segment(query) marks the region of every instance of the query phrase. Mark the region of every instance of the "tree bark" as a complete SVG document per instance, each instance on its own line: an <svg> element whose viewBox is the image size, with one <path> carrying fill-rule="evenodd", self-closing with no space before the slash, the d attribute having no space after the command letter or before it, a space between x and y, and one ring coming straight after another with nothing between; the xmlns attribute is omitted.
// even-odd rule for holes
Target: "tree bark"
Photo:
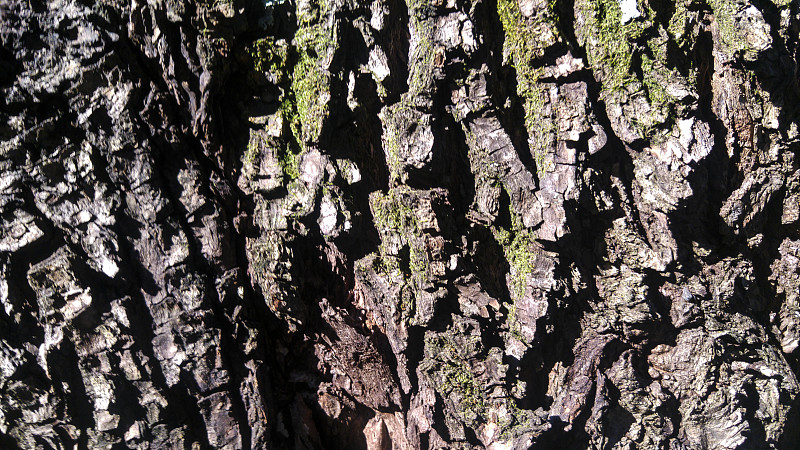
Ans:
<svg viewBox="0 0 800 450"><path fill-rule="evenodd" d="M800 3L786 0L373 0L197 0L3 0L0 14L0 446L10 448L362 448L366 449L511 448L791 448L798 443L800 312L800 201L798 79Z"/></svg>

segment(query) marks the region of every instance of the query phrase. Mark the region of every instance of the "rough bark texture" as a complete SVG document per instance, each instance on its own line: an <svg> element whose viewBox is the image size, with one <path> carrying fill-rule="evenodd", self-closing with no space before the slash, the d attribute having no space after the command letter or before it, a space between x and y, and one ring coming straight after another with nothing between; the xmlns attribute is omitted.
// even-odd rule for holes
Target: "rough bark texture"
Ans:
<svg viewBox="0 0 800 450"><path fill-rule="evenodd" d="M0 448L492 448L796 448L799 436L800 252L799 3L787 0L378 0L198 0L1 0L0 16Z"/></svg>

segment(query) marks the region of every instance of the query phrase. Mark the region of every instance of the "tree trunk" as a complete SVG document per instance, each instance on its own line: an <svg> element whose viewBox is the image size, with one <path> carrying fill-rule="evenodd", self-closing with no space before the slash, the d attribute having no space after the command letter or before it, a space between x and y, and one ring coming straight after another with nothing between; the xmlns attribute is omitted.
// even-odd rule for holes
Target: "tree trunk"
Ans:
<svg viewBox="0 0 800 450"><path fill-rule="evenodd" d="M800 200L798 80L800 3L786 0L405 0L198 0L2 0L0 18L0 448L340 448L344 449L529 448L791 448L799 442Z"/></svg>

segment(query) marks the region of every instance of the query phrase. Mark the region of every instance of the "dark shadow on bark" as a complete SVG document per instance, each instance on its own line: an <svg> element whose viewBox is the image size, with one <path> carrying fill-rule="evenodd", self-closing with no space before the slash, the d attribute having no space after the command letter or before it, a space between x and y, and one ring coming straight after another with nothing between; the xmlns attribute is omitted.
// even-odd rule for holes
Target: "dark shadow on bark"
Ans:
<svg viewBox="0 0 800 450"><path fill-rule="evenodd" d="M55 226L38 211L33 216L38 216L35 223L44 234L41 238L16 251L9 256L9 276L7 281L9 288L9 300L15 293L20 304L15 304L20 314L20 322L16 326L15 333L8 329L3 338L21 345L26 341L38 346L44 342L45 338L44 331L41 326L40 319L37 315L39 308L36 300L37 295L30 286L27 275L31 266L42 261L48 257L57 249L66 244L62 231ZM33 205L33 194L27 188L24 192L26 204Z"/></svg>
<svg viewBox="0 0 800 450"><path fill-rule="evenodd" d="M800 397L795 397L787 412L786 427L778 443L777 448L791 448L800 442L800 429L797 425L800 421ZM794 371L797 375L798 372L798 368L795 364Z"/></svg>
<svg viewBox="0 0 800 450"><path fill-rule="evenodd" d="M409 12L405 2L401 0L387 0L389 11L385 18L384 29L378 33L378 38L383 42L389 42L389 47L385 51L389 67L389 75L384 82L387 86L387 96L383 103L390 105L400 101L401 94L408 91L408 83L409 69L408 62L410 45L409 24Z"/></svg>
<svg viewBox="0 0 800 450"><path fill-rule="evenodd" d="M352 229L344 233L336 239L337 244L352 257L352 262L360 259L370 253L376 251L380 242L370 208L369 197L370 192L388 190L389 176L381 139L383 126L377 116L382 104L375 91L376 87L374 80L368 75L360 74L356 77L354 96L359 104L353 112L344 105L337 114L341 117L339 126L333 127L330 143L324 150L333 158L346 158L352 160L362 175L362 180L355 185L348 187L353 214L351 218Z"/></svg>
<svg viewBox="0 0 800 450"><path fill-rule="evenodd" d="M81 435L76 443L78 446L87 444L88 437L86 432L96 426L93 419L94 408L89 399L82 375L79 369L79 359L73 342L65 339L55 352L51 352L48 356L47 363L50 374L50 379L55 392L64 396L68 413L74 425L82 431ZM68 391L64 392L61 386L67 386Z"/></svg>
<svg viewBox="0 0 800 450"><path fill-rule="evenodd" d="M454 217L464 217L475 199L475 178L471 171L468 155L469 149L466 142L466 137L460 124L455 122L452 116L446 112L446 103L435 106L435 110L442 111L442 115L439 124L442 132L435 135L443 135L443 139L438 148L440 155L441 172L440 181L436 184L446 188L449 194L449 200L453 208ZM437 102L444 100L440 94L437 98ZM435 170L435 175L438 175L439 170ZM449 104L449 98L445 101Z"/></svg>
<svg viewBox="0 0 800 450"><path fill-rule="evenodd" d="M606 427L603 431L604 437L606 437L606 448L614 448L615 444L618 444L627 433L635 422L635 417L628 411L619 405L619 401L621 396L618 388L608 379L605 385L608 395L608 402L611 406L603 418L603 422Z"/></svg>

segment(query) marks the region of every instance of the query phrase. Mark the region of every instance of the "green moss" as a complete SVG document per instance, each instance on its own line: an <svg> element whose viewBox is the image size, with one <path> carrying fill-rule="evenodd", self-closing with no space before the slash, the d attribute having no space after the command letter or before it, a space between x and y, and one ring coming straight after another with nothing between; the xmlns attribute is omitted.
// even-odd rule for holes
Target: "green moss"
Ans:
<svg viewBox="0 0 800 450"><path fill-rule="evenodd" d="M262 132L251 132L250 139L241 160L244 167L255 165L259 157L266 148L268 152L276 154L287 181L296 180L299 176L299 164L300 154L294 142L268 137Z"/></svg>
<svg viewBox="0 0 800 450"><path fill-rule="evenodd" d="M511 268L513 280L513 288L517 297L521 297L524 293L527 285L527 281L533 270L534 257L532 243L534 242L535 236L533 232L529 230L519 230L515 232L513 240L507 245L503 247Z"/></svg>
<svg viewBox="0 0 800 450"><path fill-rule="evenodd" d="M487 180L492 184L499 184L503 171L500 163L492 158L484 148L480 144L475 134L464 124L461 125L465 135L469 149L468 154L471 171L475 178L476 183L480 180Z"/></svg>
<svg viewBox="0 0 800 450"><path fill-rule="evenodd" d="M259 152L259 144L258 140L254 140L252 135L247 147L244 155L242 161L244 165L251 166L254 164Z"/></svg>
<svg viewBox="0 0 800 450"><path fill-rule="evenodd" d="M375 261L375 265L373 267L377 272L382 274L389 275L397 273L402 275L399 258L393 256L382 253L376 257Z"/></svg>
<svg viewBox="0 0 800 450"><path fill-rule="evenodd" d="M380 116L384 127L384 135L387 161L386 161L389 171L390 180L392 185L397 183L401 175L400 146L400 140L403 133L397 126L398 119L401 114L398 109L408 109L408 107L403 101L395 105L390 106L387 115Z"/></svg>
<svg viewBox="0 0 800 450"><path fill-rule="evenodd" d="M666 90L667 83L685 81L684 77L676 70L668 68L667 44L671 36L676 37L675 41L687 51L691 51L690 20L688 6L692 0L685 0L677 2L667 30L659 29L660 25L654 21L655 12L646 5L639 5L643 16L623 24L621 20L621 12L617 0L583 0L576 2L576 11L584 20L584 29L576 30L587 51L588 62L601 77L602 84L601 97L608 103L623 103L642 94L650 106L650 112L640 114L630 119L642 138L650 139L659 134L661 129L671 129L675 118L675 98ZM693 78L694 72L689 69L689 77Z"/></svg>
<svg viewBox="0 0 800 450"><path fill-rule="evenodd" d="M417 248L416 246L409 246L409 267L410 275L420 277L426 280L430 267L430 262L424 249Z"/></svg>
<svg viewBox="0 0 800 450"><path fill-rule="evenodd" d="M549 33L557 33L556 20L556 15L554 11L554 2L549 2L545 11L541 11L532 18L526 19L522 14L517 0L497 0L497 11L505 32L504 51L504 58L512 58L511 62L518 69L527 69L520 64L532 61L543 56L546 49L559 38L555 35L550 36ZM543 26L547 27L548 36L532 34L532 31Z"/></svg>
<svg viewBox="0 0 800 450"><path fill-rule="evenodd" d="M516 317L516 302L524 296L528 287L529 281L534 271L538 249L535 232L526 228L515 212L510 208L512 223L510 229L494 225L490 228L496 241L502 249L505 258L509 265L508 287L511 301L506 305L508 316L506 321L510 333L522 342L528 341L522 334L520 325Z"/></svg>
<svg viewBox="0 0 800 450"><path fill-rule="evenodd" d="M549 166L545 163L547 153L554 143L555 123L546 109L546 93L539 81L542 75L542 69L536 67L535 61L543 56L546 48L552 41L539 42L538 35L541 29L556 30L548 21L554 21L552 9L552 4L547 12L533 20L527 19L520 12L517 0L498 0L497 9L505 34L505 38L503 50L505 59L515 68L517 81L517 94L523 101L525 127L528 131L530 146L541 179Z"/></svg>
<svg viewBox="0 0 800 450"><path fill-rule="evenodd" d="M388 95L388 91L381 81L376 78L374 78L376 85L376 91L381 100L384 100Z"/></svg>
<svg viewBox="0 0 800 450"><path fill-rule="evenodd" d="M651 103L662 104L666 102L670 99L663 84L657 79L651 76L647 76L642 79L647 90L648 96ZM653 60L644 54L642 57L642 69L644 73L651 74L655 71Z"/></svg>
<svg viewBox="0 0 800 450"><path fill-rule="evenodd" d="M209 15L209 10L213 10L220 11L218 10L226 9L231 12L234 7L234 0L199 0L198 5L200 8L199 15L202 21L206 22ZM215 20L214 22L215 26L217 24Z"/></svg>
<svg viewBox="0 0 800 450"><path fill-rule="evenodd" d="M468 350L458 345L445 335L426 335L425 342L425 348L426 358L435 358L437 362L428 372L433 378L435 390L443 397L458 401L458 412L464 422L471 425L479 416L484 415L487 403L483 389L476 379L465 359L464 355ZM479 344L475 341L472 346Z"/></svg>
<svg viewBox="0 0 800 450"><path fill-rule="evenodd" d="M412 283L410 282L408 273L404 271L399 257L386 253L382 247L380 253L372 255L370 268L377 274L387 280L390 284L398 286L399 290L397 294L386 295L393 302L399 313L399 319L407 325L412 325L414 320L416 300L416 292Z"/></svg>
<svg viewBox="0 0 800 450"><path fill-rule="evenodd" d="M426 126L422 118L422 114L414 110L408 99L404 99L399 102L386 108L381 114L380 118L384 128L384 143L386 151L387 164L392 186L402 181L403 173L403 162L400 158L400 152L401 140L407 140L409 131L413 126L422 127Z"/></svg>
<svg viewBox="0 0 800 450"><path fill-rule="evenodd" d="M729 50L730 54L749 51L750 48L744 37L740 34L739 29L734 17L741 4L730 0L709 0L708 5L712 8L722 42Z"/></svg>
<svg viewBox="0 0 800 450"><path fill-rule="evenodd" d="M575 6L580 9L585 21L585 26L590 30L590 36L586 44L589 63L602 74L603 90L614 91L622 89L629 83L636 80L632 65L635 48L631 43L640 37L644 28L640 20L634 20L625 24L621 24L621 11L616 0L601 0L597 1L583 1Z"/></svg>
<svg viewBox="0 0 800 450"><path fill-rule="evenodd" d="M304 2L303 8L296 8L296 11L299 24L304 25L308 25L310 24L324 22L325 19L324 14L330 10L330 6L328 0L315 0L315 1Z"/></svg>
<svg viewBox="0 0 800 450"><path fill-rule="evenodd" d="M299 161L304 149L303 143L299 140L300 132L298 128L298 124L299 120L294 100L291 96L287 96L282 101L279 109L284 127L288 124L290 133L281 133L286 137L281 140L280 151L278 155L279 162L284 173L289 181L299 178Z"/></svg>
<svg viewBox="0 0 800 450"><path fill-rule="evenodd" d="M283 89L280 106L284 121L288 124L298 146L295 153L305 148L306 144L318 140L323 122L327 116L330 85L330 75L324 65L335 45L333 31L325 28L323 15L324 7L315 6L309 13L300 18L292 47L282 40L277 41L270 37L256 40L249 45L247 49L253 61L253 66L256 71L271 74L274 79Z"/></svg>
<svg viewBox="0 0 800 450"><path fill-rule="evenodd" d="M377 192L371 196L370 201L373 215L375 220L375 224L379 231L384 230L390 230L402 233L412 233L417 232L418 228L416 216L411 208L408 197L402 194L407 188L401 187L391 189L385 194Z"/></svg>
<svg viewBox="0 0 800 450"><path fill-rule="evenodd" d="M260 72L273 74L277 77L279 82L286 72L287 64L289 57L289 46L283 41L276 41L271 37L265 37L267 38L257 39L247 46L247 50L253 61L253 65L254 69Z"/></svg>
<svg viewBox="0 0 800 450"><path fill-rule="evenodd" d="M414 31L414 46L411 58L414 63L409 66L408 90L403 96L403 101L412 104L420 95L424 95L432 90L434 81L436 50L433 39L434 27L431 17L431 6L429 2L422 0L406 0L406 5L409 11L410 28Z"/></svg>
<svg viewBox="0 0 800 450"><path fill-rule="evenodd" d="M522 343L526 343L527 341L521 330L521 326L516 316L516 311L517 307L515 302L508 305L508 313L507 320L508 330L511 335L517 340Z"/></svg>
<svg viewBox="0 0 800 450"><path fill-rule="evenodd" d="M415 298L412 290L406 284L401 287L399 308L401 313L404 317L409 318L414 315L415 307Z"/></svg>
<svg viewBox="0 0 800 450"><path fill-rule="evenodd" d="M387 158L387 166L389 170L389 176L391 185L397 184L401 176L401 163L399 153L399 146L398 137L396 134L387 138L386 147L388 151Z"/></svg>
<svg viewBox="0 0 800 450"><path fill-rule="evenodd" d="M666 55L659 54L660 46L653 45L659 50L653 52L657 60L650 59L645 53L641 57L642 80L644 92L653 111L649 114L643 115L633 122L638 127L640 135L652 141L659 133L659 128L671 128L674 117L674 103L676 99L671 96L666 89L667 83L681 78L677 71L671 70L665 67L661 61L666 60Z"/></svg>
<svg viewBox="0 0 800 450"><path fill-rule="evenodd" d="M293 127L293 131L301 143L314 142L319 138L323 122L327 116L330 84L330 75L321 65L334 44L332 35L323 25L318 24L300 28L295 37L295 42L297 46L298 58L293 70L291 90L294 98L297 115L292 117L290 123Z"/></svg>
<svg viewBox="0 0 800 450"><path fill-rule="evenodd" d="M409 11L415 12L419 15L426 15L431 10L432 6L430 0L405 0L406 6Z"/></svg>
<svg viewBox="0 0 800 450"><path fill-rule="evenodd" d="M422 291L432 287L431 270L431 257L424 244L428 238L415 209L415 197L408 187L396 187L385 193L376 192L370 195L370 204L375 226L381 237L381 243L376 260L375 270L401 284L401 298L397 299L404 320L411 325L415 319L414 307L418 295L423 295Z"/></svg>
<svg viewBox="0 0 800 450"><path fill-rule="evenodd" d="M681 47L685 47L692 44L693 40L690 35L691 29L691 18L688 7L692 2L694 0L679 0L674 2L674 12L670 19L667 30L673 42L677 43Z"/></svg>
<svg viewBox="0 0 800 450"><path fill-rule="evenodd" d="M516 298L520 298L524 295L527 285L528 279L533 271L535 259L535 233L525 227L512 209L510 212L512 219L512 226L510 230L505 229L501 227L492 227L492 231L497 242L503 249L505 257L509 264L512 279L511 294Z"/></svg>
<svg viewBox="0 0 800 450"><path fill-rule="evenodd" d="M510 397L505 403L508 412L508 416L500 419L497 424L502 431L500 435L500 440L510 440L515 438L529 430L530 423L534 419L530 411L519 408L515 400Z"/></svg>
<svg viewBox="0 0 800 450"><path fill-rule="evenodd" d="M467 366L463 364L459 365L450 364L443 366L444 382L440 387L442 395L445 396L455 393L460 402L460 408L459 412L464 420L469 423L477 418L485 410L485 401L482 390Z"/></svg>
<svg viewBox="0 0 800 450"><path fill-rule="evenodd" d="M534 160L536 167L538 178L541 180L546 174L549 171L554 167L554 163L547 156L546 149L548 148L542 146L533 147L537 150L532 152Z"/></svg>
<svg viewBox="0 0 800 450"><path fill-rule="evenodd" d="M285 41L276 41L270 37L259 39L251 43L247 49L253 61L253 67L256 71L272 74L276 82L284 88L279 107L283 123L288 125L278 146L280 150L278 157L282 168L289 181L299 178L299 158L309 143L318 140L325 119L328 113L328 105L330 77L327 71L322 67L323 61L334 44L331 33L321 25L301 22L294 40L295 47L290 47ZM245 156L245 162L252 162L255 154L249 146Z"/></svg>
<svg viewBox="0 0 800 450"><path fill-rule="evenodd" d="M295 180L299 178L299 165L300 155L294 153L287 149L281 155L280 163L284 173L288 178L288 180Z"/></svg>
<svg viewBox="0 0 800 450"><path fill-rule="evenodd" d="M409 247L409 260L408 271L404 273L408 277L414 278L420 283L427 279L430 268L430 262L426 251L413 244L424 239L424 234L421 229L415 212L412 208L411 199L405 192L407 188L400 187L389 190L388 194L375 193L369 198L376 227L382 235L394 234L400 237L400 241ZM386 256L388 252L382 243L381 248L381 254Z"/></svg>
<svg viewBox="0 0 800 450"><path fill-rule="evenodd" d="M407 97L412 98L432 89L433 78L435 51L430 34L423 34L417 45L418 45L416 53L419 57L419 62L411 67L408 84L409 88Z"/></svg>

